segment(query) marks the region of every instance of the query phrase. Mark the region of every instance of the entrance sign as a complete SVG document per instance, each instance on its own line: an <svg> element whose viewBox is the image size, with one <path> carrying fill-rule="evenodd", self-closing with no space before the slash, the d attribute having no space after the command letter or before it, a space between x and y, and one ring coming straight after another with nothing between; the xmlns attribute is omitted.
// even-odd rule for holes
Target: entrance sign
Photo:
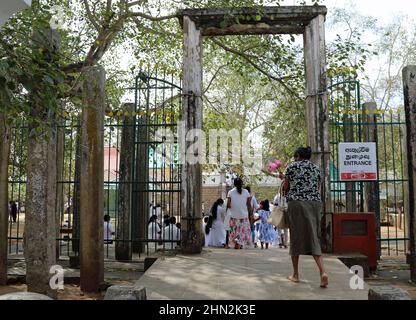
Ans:
<svg viewBox="0 0 416 320"><path fill-rule="evenodd" d="M378 179L377 170L377 158L376 143L339 143L339 163L340 177L341 181L374 181Z"/></svg>

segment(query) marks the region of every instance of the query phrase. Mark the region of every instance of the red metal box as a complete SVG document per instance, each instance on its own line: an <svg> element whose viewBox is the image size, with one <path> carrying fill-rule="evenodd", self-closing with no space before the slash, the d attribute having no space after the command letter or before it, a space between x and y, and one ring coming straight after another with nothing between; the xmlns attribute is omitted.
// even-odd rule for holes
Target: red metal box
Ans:
<svg viewBox="0 0 416 320"><path fill-rule="evenodd" d="M371 269L375 269L377 266L377 243L375 225L375 213L333 213L333 251L335 254L358 253L365 254L368 258L368 264Z"/></svg>

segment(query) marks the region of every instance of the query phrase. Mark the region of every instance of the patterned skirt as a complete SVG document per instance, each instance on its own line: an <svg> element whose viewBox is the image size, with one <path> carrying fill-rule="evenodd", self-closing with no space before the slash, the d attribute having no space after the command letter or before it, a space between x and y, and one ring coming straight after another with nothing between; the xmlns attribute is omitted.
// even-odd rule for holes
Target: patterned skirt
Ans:
<svg viewBox="0 0 416 320"><path fill-rule="evenodd" d="M230 221L230 227L229 240L240 245L245 246L250 246L252 242L250 222L248 218L243 219L239 219L231 218Z"/></svg>

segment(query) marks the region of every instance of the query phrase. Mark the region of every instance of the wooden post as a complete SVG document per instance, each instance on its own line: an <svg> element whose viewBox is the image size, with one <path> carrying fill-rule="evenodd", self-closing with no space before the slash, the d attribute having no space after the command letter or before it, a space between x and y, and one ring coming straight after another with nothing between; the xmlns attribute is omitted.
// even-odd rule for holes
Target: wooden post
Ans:
<svg viewBox="0 0 416 320"><path fill-rule="evenodd" d="M375 230L377 239L381 239L381 221L380 202L379 181L372 181L364 183L364 194L365 200L364 207L366 212L374 212L376 219L376 230ZM369 102L363 104L363 122L368 124L366 130L364 130L364 142L373 142L377 143L378 139L377 128L377 118L375 114L377 107L376 102ZM377 255L379 259L381 255L381 241L378 240L377 245ZM369 114L367 116L367 110Z"/></svg>
<svg viewBox="0 0 416 320"><path fill-rule="evenodd" d="M319 165L322 177L321 192L323 198L324 212L321 227L321 242L323 251L330 252L332 239L331 230L329 219L331 210L330 193L330 152L328 98L327 91L326 59L325 38L325 16L321 14L312 19L309 25L305 27L304 38L305 63L306 79L306 107L308 135L308 141L313 151L313 156L312 161Z"/></svg>
<svg viewBox="0 0 416 320"><path fill-rule="evenodd" d="M24 253L26 264L26 282L28 291L54 296L57 292L49 286L50 268L56 264L56 225L55 221L56 195L56 129L55 116L51 110L44 107L51 103L44 101L44 84L40 82L35 84L30 96L31 100L31 118L36 120L29 123L28 151L27 172L26 211L24 241ZM42 50L51 64L55 63L56 56L59 45L59 35L55 30L38 30L33 33L34 44ZM40 123L44 127L39 127Z"/></svg>
<svg viewBox="0 0 416 320"><path fill-rule="evenodd" d="M86 68L83 73L84 80L83 87L83 106L81 130L81 159L80 182L80 274L80 282L81 290L87 292L97 292L104 281L104 260L103 256L104 246L103 229L104 199L103 195L104 191L104 137L103 133L105 94L105 71L101 66Z"/></svg>
<svg viewBox="0 0 416 320"><path fill-rule="evenodd" d="M117 260L132 260L131 231L131 221L132 199L133 162L134 154L134 119L131 115L134 110L134 104L130 103L125 103L122 111L127 111L130 115L124 117L121 139L119 188L118 214L118 218L116 244L115 255Z"/></svg>
<svg viewBox="0 0 416 320"><path fill-rule="evenodd" d="M407 146L408 163L409 205L409 222L410 254L409 258L411 273L411 278L412 282L416 282L416 202L415 204L416 198L416 65L414 66L408 66L403 69L404 98L407 132L406 136Z"/></svg>
<svg viewBox="0 0 416 320"><path fill-rule="evenodd" d="M187 154L188 148L193 142L184 139L189 130L196 129L202 129L202 40L201 31L197 29L195 23L188 16L184 16L183 21L184 43L183 78L183 103L182 118L184 122L184 131L181 138L182 184L182 210L181 214L182 234L182 249L184 253L201 253L204 240L201 221L202 217L202 205L201 201L202 185L202 172L200 163L189 163L187 158L196 156L192 151L192 154Z"/></svg>
<svg viewBox="0 0 416 320"><path fill-rule="evenodd" d="M6 117L2 114L0 114L0 285L7 285L7 244L8 222L8 218L9 214L8 209L8 164L10 152L10 136L9 127L6 121Z"/></svg>

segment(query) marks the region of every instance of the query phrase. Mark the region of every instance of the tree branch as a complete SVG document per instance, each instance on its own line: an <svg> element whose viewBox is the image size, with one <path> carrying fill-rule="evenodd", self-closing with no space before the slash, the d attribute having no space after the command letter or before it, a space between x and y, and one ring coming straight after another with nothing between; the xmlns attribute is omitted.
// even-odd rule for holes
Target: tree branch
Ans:
<svg viewBox="0 0 416 320"><path fill-rule="evenodd" d="M88 0L83 0L84 5L86 9L87 16L91 23L92 23L94 27L98 32L100 29L100 27L98 23L94 17L94 16L91 11L91 9L88 3Z"/></svg>
<svg viewBox="0 0 416 320"><path fill-rule="evenodd" d="M226 46L219 41L214 38L210 38L210 40L226 51L230 52L241 57L257 70L271 79L276 81L280 83L285 89L297 98L301 100L303 99L296 93L296 92L286 85L282 79L283 78L279 78L272 75L268 72L264 70L250 59L245 53L239 51L232 48L230 48Z"/></svg>
<svg viewBox="0 0 416 320"><path fill-rule="evenodd" d="M150 15L145 14L140 12L130 12L130 14L128 15L135 17L139 17L152 21L159 21L168 20L174 18L178 17L177 16L176 14L168 15L169 16L154 17Z"/></svg>

